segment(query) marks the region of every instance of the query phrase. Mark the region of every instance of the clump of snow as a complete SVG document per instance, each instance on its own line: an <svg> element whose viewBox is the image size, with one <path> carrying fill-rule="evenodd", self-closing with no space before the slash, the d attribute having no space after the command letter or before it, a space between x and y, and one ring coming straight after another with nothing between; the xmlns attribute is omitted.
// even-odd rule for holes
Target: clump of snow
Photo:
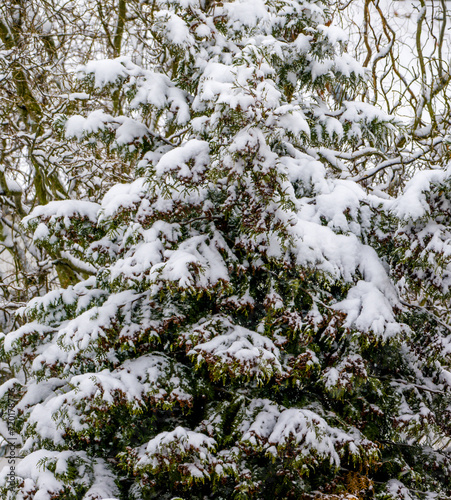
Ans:
<svg viewBox="0 0 451 500"><path fill-rule="evenodd" d="M191 118L186 93L178 88L174 84L166 75L149 70L145 70L131 61L129 57L123 56L113 60L92 61L85 65L78 68L80 78L93 77L95 87L100 88L121 82L126 79L131 79L135 87L135 95L131 102L132 107L137 108L143 105L150 104L160 109L169 105L170 110L176 115L178 124L186 123ZM80 129L83 125L79 118L72 117L70 124L65 126L68 137L79 137ZM177 22L178 16L170 12L170 17L175 37L181 36L179 43L186 35L186 31L182 30L183 36L177 30L181 25Z"/></svg>
<svg viewBox="0 0 451 500"><path fill-rule="evenodd" d="M94 84L96 88L101 88L107 85L116 83L120 79L124 79L127 75L127 71L122 59L105 59L101 60L89 61L86 65L77 67L77 71L80 78L86 74L90 74L94 75Z"/></svg>
<svg viewBox="0 0 451 500"><path fill-rule="evenodd" d="M429 213L430 209L426 199L426 193L431 189L431 185L435 183L441 183L449 178L451 170L444 171L440 170L428 170L417 172L413 177L406 185L404 191L393 204L392 211L399 219L418 219Z"/></svg>
<svg viewBox="0 0 451 500"><path fill-rule="evenodd" d="M209 152L209 143L193 139L179 147L172 150L163 155L157 164L155 169L157 176L161 176L166 173L177 171L176 176L182 179L192 179L193 182L198 182L200 174L203 174L210 161Z"/></svg>
<svg viewBox="0 0 451 500"><path fill-rule="evenodd" d="M42 449L28 455L17 463L15 473L19 483L15 498L32 498L36 500L50 500L54 498L62 498L68 496L79 496L81 491L85 491L81 500L102 500L107 497L117 497L119 492L114 480L114 475L105 460L99 458L94 460L88 457L87 453L80 451L53 451ZM7 488L9 467L4 467L0 473L0 487Z"/></svg>
<svg viewBox="0 0 451 500"><path fill-rule="evenodd" d="M253 378L257 381L270 378L275 375L280 375L283 371L281 363L279 350L269 338L258 333L232 323L227 317L217 316L194 327L182 335L184 340L191 348L188 353L200 364L205 363L210 366L213 378L224 378L225 376Z"/></svg>
<svg viewBox="0 0 451 500"><path fill-rule="evenodd" d="M191 35L190 30L184 20L174 13L167 10L161 9L155 14L156 22L163 22L165 27L165 35L170 42L175 45L178 45L185 48L195 44L195 38Z"/></svg>
<svg viewBox="0 0 451 500"><path fill-rule="evenodd" d="M70 219L74 217L81 218L86 218L94 223L97 221L97 215L100 209L100 205L94 202L75 200L64 200L60 201L52 201L45 205L40 205L34 208L32 212L22 220L22 224L27 225L32 221L36 219L49 219L52 221L58 218L63 218L67 227L70 223ZM38 231L43 232L42 228Z"/></svg>

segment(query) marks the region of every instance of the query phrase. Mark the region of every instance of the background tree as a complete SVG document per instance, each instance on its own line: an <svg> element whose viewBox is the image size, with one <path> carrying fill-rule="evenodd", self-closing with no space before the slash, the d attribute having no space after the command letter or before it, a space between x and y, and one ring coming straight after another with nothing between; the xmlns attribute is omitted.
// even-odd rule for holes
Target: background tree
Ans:
<svg viewBox="0 0 451 500"><path fill-rule="evenodd" d="M129 178L122 162L105 150L94 156L92 149L73 146L58 135L58 123L64 114L76 112L80 104L96 107L111 104L99 96L99 100L92 103L88 94L79 93L74 71L77 65L90 59L119 55L125 45L130 53L136 49L138 40L124 30L126 22L125 2L116 3L59 1L31 2L20 0L7 0L0 5L0 122L1 137L0 160L1 243L2 273L2 329L8 331L14 318L14 311L32 297L47 292L58 284L65 286L76 282L87 272L65 256L37 248L20 225L20 220L36 206L60 199L78 199L97 200L116 182ZM119 109L120 103L117 97L112 106ZM139 23L133 22L139 33Z"/></svg>
<svg viewBox="0 0 451 500"><path fill-rule="evenodd" d="M370 73L369 83L361 97L401 119L403 125L394 136L389 149L381 151L380 161L375 164L364 156L360 158L361 171L356 177L357 182L365 183L369 188L387 190L391 194L397 194L414 173L421 169L444 169L449 163L450 83L449 53L451 48L451 39L449 35L449 11L446 0L416 1L366 0L362 2L346 2L336 7L336 18L350 35L348 49Z"/></svg>

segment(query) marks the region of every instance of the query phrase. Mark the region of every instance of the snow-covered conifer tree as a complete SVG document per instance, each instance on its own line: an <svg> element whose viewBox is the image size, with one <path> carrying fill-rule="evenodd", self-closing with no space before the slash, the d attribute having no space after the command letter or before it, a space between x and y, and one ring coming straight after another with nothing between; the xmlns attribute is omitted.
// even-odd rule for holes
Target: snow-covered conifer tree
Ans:
<svg viewBox="0 0 451 500"><path fill-rule="evenodd" d="M450 458L442 451L450 431L445 422L451 378L446 358L446 327L425 350L420 345L439 324L439 318L425 321L408 305L410 293L399 286L398 274L406 273L405 288L423 278L406 264L405 234L415 233L421 240L420 213L413 223L402 209L413 197L421 205L425 184L417 183L398 200L367 192L349 178L359 166L346 160L386 146L394 122L376 109L351 97L364 78L363 69L343 52L344 34L332 26L325 5L297 0L241 0L226 2L200 0L162 0L143 5L156 58L152 67L142 67L126 57L90 62L79 70L82 90L106 100L119 94L129 102L116 116L100 110L60 119L67 138L105 146L136 167L136 181L114 186L100 202L58 201L36 208L22 223L34 232L35 243L70 257L89 277L75 285L32 300L21 312L26 324L2 338L1 357L16 375L1 387L3 409L14 400L15 430L21 438L23 459L17 464L15 488L11 488L5 468L0 475L0 490L3 498L126 499L262 499L449 498ZM421 269L421 254L413 267Z"/></svg>

